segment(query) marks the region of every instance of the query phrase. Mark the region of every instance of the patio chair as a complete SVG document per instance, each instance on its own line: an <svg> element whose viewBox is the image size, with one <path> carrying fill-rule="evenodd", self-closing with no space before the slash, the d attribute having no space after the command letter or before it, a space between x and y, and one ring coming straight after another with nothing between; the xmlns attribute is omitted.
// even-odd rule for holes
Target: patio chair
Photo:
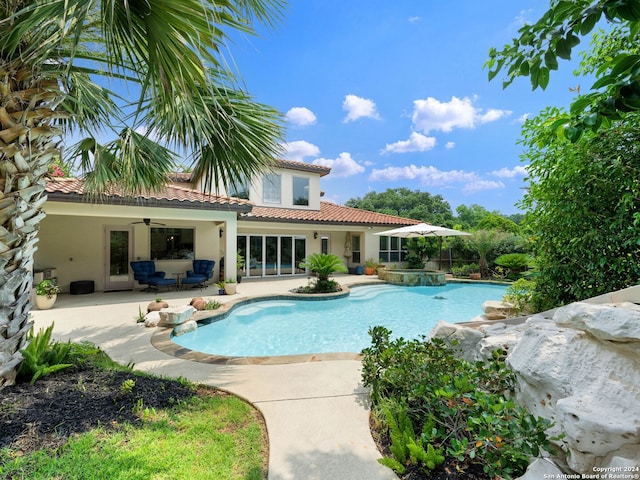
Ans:
<svg viewBox="0 0 640 480"><path fill-rule="evenodd" d="M129 263L134 273L134 279L138 281L141 285L147 285L147 288L142 291L152 291L157 290L161 287L168 287L177 286L176 279L165 278L166 273L163 271L156 271L155 262L151 261L133 261Z"/></svg>
<svg viewBox="0 0 640 480"><path fill-rule="evenodd" d="M194 287L206 288L206 282L212 278L215 265L215 261L211 260L193 260L193 270L188 270L181 283L183 285L190 285Z"/></svg>

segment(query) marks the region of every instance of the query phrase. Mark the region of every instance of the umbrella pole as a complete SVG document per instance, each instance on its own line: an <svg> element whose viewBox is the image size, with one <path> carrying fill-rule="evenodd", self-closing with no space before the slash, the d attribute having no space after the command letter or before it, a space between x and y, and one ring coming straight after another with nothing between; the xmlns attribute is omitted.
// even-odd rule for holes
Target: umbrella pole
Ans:
<svg viewBox="0 0 640 480"><path fill-rule="evenodd" d="M439 241L439 270L442 270L442 237L438 237Z"/></svg>

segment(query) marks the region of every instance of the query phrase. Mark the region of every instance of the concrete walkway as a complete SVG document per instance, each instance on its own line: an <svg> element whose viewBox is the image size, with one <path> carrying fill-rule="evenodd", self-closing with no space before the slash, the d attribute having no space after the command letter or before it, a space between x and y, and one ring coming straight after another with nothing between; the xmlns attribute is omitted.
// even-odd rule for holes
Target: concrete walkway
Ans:
<svg viewBox="0 0 640 480"><path fill-rule="evenodd" d="M277 365L212 365L179 359L161 352L152 346L150 341L155 329L146 328L135 321L139 307L144 312L148 303L156 298L154 293L118 292L72 296L61 295L53 310L33 311L36 330L55 322L54 335L59 340L89 341L100 347L114 360L122 364L135 363L135 369L168 377L183 377L192 381L222 388L248 400L262 412L266 421L269 438L269 480L335 480L397 480L393 472L377 462L380 456L371 437L368 424L368 396L361 385L360 362L351 360L326 361ZM245 297L284 293L307 282L305 277L280 280L243 281L238 287L238 295L214 297L221 301L230 301ZM158 294L172 306L187 305L193 296L213 297L216 292L214 286L202 291L163 292ZM346 285L363 281L363 276L338 276L338 282Z"/></svg>

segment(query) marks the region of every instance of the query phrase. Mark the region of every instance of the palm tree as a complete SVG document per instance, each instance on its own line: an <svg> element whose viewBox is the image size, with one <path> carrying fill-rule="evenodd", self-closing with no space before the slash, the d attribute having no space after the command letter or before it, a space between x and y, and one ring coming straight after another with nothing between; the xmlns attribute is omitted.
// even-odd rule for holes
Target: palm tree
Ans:
<svg viewBox="0 0 640 480"><path fill-rule="evenodd" d="M203 178L207 189L230 184L236 178L247 178L269 166L283 132L279 112L253 101L220 53L232 30L253 33L257 21L272 27L281 14L284 0L0 0L0 387L14 383L30 322L31 273L39 223L44 216L41 208L46 199L43 194L49 166L60 155L61 135L70 133L83 139L71 150L90 190L97 192L116 185L125 195L160 189L174 165L175 157L171 150L193 153L196 163L193 172ZM115 140L99 142L110 130ZM162 139L162 145L152 139Z"/></svg>

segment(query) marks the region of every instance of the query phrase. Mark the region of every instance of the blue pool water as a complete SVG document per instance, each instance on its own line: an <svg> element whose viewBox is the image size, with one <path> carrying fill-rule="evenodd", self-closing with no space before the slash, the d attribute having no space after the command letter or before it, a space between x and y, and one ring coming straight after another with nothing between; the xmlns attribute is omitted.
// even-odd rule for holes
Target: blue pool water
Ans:
<svg viewBox="0 0 640 480"><path fill-rule="evenodd" d="M393 331L393 336L413 339L428 334L439 320L454 322L468 321L482 313L482 303L487 300L501 300L506 288L499 285L450 283L444 286L432 287L422 286L414 287L387 285L353 287L349 296L337 299L317 301L291 300L267 300L241 306L233 310L225 319L201 326L196 331L172 338L176 344L199 352L227 356L273 356L336 352L359 352L370 344L369 327L382 325Z"/></svg>

